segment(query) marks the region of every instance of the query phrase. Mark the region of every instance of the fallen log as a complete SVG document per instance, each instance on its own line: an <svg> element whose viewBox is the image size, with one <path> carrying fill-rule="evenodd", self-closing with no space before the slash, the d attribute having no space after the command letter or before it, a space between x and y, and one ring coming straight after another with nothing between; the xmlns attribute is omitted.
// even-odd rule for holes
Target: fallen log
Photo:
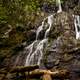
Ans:
<svg viewBox="0 0 80 80"><path fill-rule="evenodd" d="M18 66L14 68L10 71L10 73L23 72L29 72L39 68L39 66L38 65L35 65L31 66Z"/></svg>
<svg viewBox="0 0 80 80"><path fill-rule="evenodd" d="M65 78L69 76L69 71L67 70L57 70L53 72L49 70L44 70L36 69L38 70L31 71L28 76L31 78L31 77L35 77L36 79L36 76L42 76L46 74L47 74L53 77L53 78L56 77L61 77ZM27 76L27 75L26 74L26 76Z"/></svg>
<svg viewBox="0 0 80 80"><path fill-rule="evenodd" d="M58 77L63 78L65 78L69 76L69 71L67 70L56 70L52 72L53 71L48 70L44 70L38 69L40 67L36 65L34 66L29 66L25 67L23 66L17 67L11 70L10 73L17 73L18 75L19 76L20 76L19 73L22 74L23 77L25 77L25 80L26 80L27 77L27 79L34 78L40 78L42 75L42 80L52 80L52 78ZM16 76L17 78L17 75ZM48 79L46 79L46 78L47 78Z"/></svg>

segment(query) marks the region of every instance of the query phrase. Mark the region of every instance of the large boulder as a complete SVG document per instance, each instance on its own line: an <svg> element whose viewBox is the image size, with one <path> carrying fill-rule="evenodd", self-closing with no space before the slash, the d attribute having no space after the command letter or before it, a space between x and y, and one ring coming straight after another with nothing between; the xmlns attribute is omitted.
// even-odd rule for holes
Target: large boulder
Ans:
<svg viewBox="0 0 80 80"><path fill-rule="evenodd" d="M52 27L49 36L50 38L57 38L58 36L60 36L60 35L65 35L66 34L66 36L68 36L68 33L67 32L71 33L69 34L70 36L74 36L75 37L75 27L74 27L74 20L72 15L65 12L61 12L62 13L56 14L54 16ZM66 32L66 31L68 31Z"/></svg>

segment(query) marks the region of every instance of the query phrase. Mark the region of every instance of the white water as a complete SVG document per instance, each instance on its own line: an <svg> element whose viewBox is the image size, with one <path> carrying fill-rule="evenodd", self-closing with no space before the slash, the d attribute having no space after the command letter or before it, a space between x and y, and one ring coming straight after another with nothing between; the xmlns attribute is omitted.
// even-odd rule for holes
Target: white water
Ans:
<svg viewBox="0 0 80 80"><path fill-rule="evenodd" d="M58 13L62 12L61 1L60 0L56 0L56 4L58 5L58 9L57 13Z"/></svg>
<svg viewBox="0 0 80 80"><path fill-rule="evenodd" d="M45 33L45 37L43 38L47 38L47 36L51 28L53 20L53 15L49 15L51 16L48 16L48 20L49 28L47 29Z"/></svg>
<svg viewBox="0 0 80 80"><path fill-rule="evenodd" d="M24 65L29 65L29 63L30 57L33 51L33 47L36 42L37 44L37 40L34 41L34 42L27 47L26 46L26 50L29 49L29 53L26 59L26 64Z"/></svg>
<svg viewBox="0 0 80 80"><path fill-rule="evenodd" d="M76 35L76 39L80 39L80 16L78 15L74 15L75 20L74 18L75 29Z"/></svg>
<svg viewBox="0 0 80 80"><path fill-rule="evenodd" d="M36 49L30 57L28 64L31 65L35 64L40 65L40 62L43 56L43 49L44 45L47 41L47 39L43 39L43 40L38 43L40 44L38 44Z"/></svg>
<svg viewBox="0 0 80 80"><path fill-rule="evenodd" d="M48 38L47 40L47 36L51 28L52 23L53 19L53 15L51 15L47 17L43 20L41 27L40 25L36 31L36 40L31 44L25 48L27 52L28 50L29 52L27 56L25 66L34 65L35 64L40 65L43 55L43 48L44 50L46 43L47 45ZM43 26L46 24L44 24L47 18L47 22L48 24L46 25L49 25L48 29L46 29L44 39L42 40L38 40L38 35L39 37L40 33L44 28L45 27L47 26ZM35 45L36 43L36 49L35 50L33 49Z"/></svg>

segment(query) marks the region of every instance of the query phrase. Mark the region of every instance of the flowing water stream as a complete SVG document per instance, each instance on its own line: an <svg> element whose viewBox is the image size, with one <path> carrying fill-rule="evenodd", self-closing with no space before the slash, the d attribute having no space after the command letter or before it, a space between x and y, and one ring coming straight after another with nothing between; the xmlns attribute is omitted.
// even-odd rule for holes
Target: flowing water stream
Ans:
<svg viewBox="0 0 80 80"><path fill-rule="evenodd" d="M48 39L47 37L51 28L53 21L54 17L55 16L51 15L45 18L44 19L41 25L41 27L40 25L36 31L36 38L34 42L25 48L26 50L27 52L28 50L28 56L27 54L25 66L34 65L34 64L39 65L41 64L41 61L43 57L43 51L46 45L47 45ZM76 15L74 15L75 19L74 17L74 22L76 35L76 39L79 39L80 37L80 16ZM45 37L41 40L38 39L39 36L41 31L45 29L43 28L46 28L44 36ZM59 8L57 12L58 13L62 12L61 4L60 0L56 0L57 3ZM46 22L47 24L45 25ZM47 25L47 27L45 26ZM46 21L47 19L47 22Z"/></svg>
<svg viewBox="0 0 80 80"><path fill-rule="evenodd" d="M29 50L29 52L27 56L25 66L34 65L35 64L40 65L43 55L43 48L44 50L46 43L47 45L48 38L47 40L47 35L48 35L51 28L52 23L53 19L52 21L53 18L53 15L51 15L47 17L43 20L41 27L40 25L36 31L36 40L31 44L27 47L26 46L26 50ZM45 35L43 39L41 40L38 39L38 35L39 36L41 31L44 29L45 25L45 20L46 22L46 19L48 24L46 24L47 25L49 25L48 28L46 27ZM36 46L35 50L33 49L34 47L35 44Z"/></svg>
<svg viewBox="0 0 80 80"><path fill-rule="evenodd" d="M76 39L80 39L80 16L78 15L74 15L75 20L74 18L75 29L76 35Z"/></svg>
<svg viewBox="0 0 80 80"><path fill-rule="evenodd" d="M58 9L57 13L58 13L62 12L61 1L60 0L56 0L56 4L58 5Z"/></svg>
<svg viewBox="0 0 80 80"><path fill-rule="evenodd" d="M47 36L51 28L53 20L53 15L50 15L48 18L48 22L49 26L45 33L44 39L45 38L47 38Z"/></svg>

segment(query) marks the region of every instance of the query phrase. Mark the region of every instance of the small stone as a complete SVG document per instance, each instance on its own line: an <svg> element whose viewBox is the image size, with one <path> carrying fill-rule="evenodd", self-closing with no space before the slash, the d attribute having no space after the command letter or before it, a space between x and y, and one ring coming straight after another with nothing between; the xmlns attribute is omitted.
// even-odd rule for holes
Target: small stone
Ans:
<svg viewBox="0 0 80 80"><path fill-rule="evenodd" d="M72 60L73 58L73 56L68 54L64 54L63 59L63 61L67 61L65 62Z"/></svg>
<svg viewBox="0 0 80 80"><path fill-rule="evenodd" d="M60 61L61 60L56 60L55 65L58 65Z"/></svg>

